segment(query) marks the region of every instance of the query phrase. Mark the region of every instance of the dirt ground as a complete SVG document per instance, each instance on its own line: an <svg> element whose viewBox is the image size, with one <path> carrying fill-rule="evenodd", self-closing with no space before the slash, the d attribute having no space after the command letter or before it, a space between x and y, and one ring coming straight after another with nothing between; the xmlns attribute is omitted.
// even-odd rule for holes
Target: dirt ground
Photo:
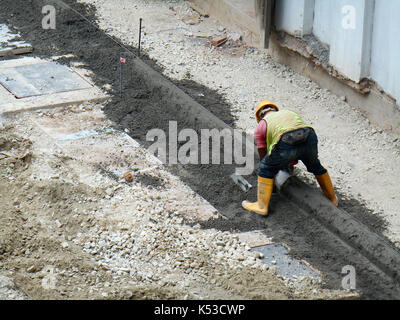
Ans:
<svg viewBox="0 0 400 320"><path fill-rule="evenodd" d="M184 1L135 1L134 6L128 0L119 0L111 4L107 0L85 1L80 2L95 4L99 17L99 24L109 35L113 35L130 45L137 45L138 37L136 32L138 18L143 18L144 34L142 41L142 50L162 68L165 75L178 81L193 81L222 95L229 106L229 115L218 109L213 110L213 103L208 103L209 109L214 112L226 122L252 135L255 125L254 110L259 102L266 99L274 101L279 107L297 112L316 129L319 139L319 152L322 163L329 171L335 187L346 206L346 210L354 204L354 212L361 210L355 203L360 203L375 217L383 221L384 228L376 227L400 248L400 220L398 216L400 204L400 188L397 182L400 178L400 171L397 166L400 159L400 136L371 125L361 112L348 105L345 96L338 97L287 67L276 63L269 57L268 51L251 48L231 40L225 45L215 49L209 45L209 39L223 35L235 40L240 35L240 31L227 28L211 18L200 17L199 22L194 24L185 23L188 17L197 15ZM315 178L306 172L304 167L300 162L297 174L311 184L315 184ZM111 5L124 10L111 10ZM362 212L357 218L367 219Z"/></svg>
<svg viewBox="0 0 400 320"><path fill-rule="evenodd" d="M167 129L168 120L179 120L179 128L185 128L185 121L168 110L168 100L149 90L135 74L129 62L124 70L124 96L119 98L119 64L113 64L125 50L70 9L60 9L57 30L45 34L35 13L43 2L35 1L20 7L15 1L4 1L4 8L14 14L0 15L0 20L18 29L35 47L34 55L45 58L73 53L73 57L59 60L64 63L81 62L94 73L93 80L113 96L107 103L96 105L91 104L33 112L1 118L0 162L2 179L0 186L1 205L0 274L13 280L23 293L34 299L332 299L354 297L353 293L339 291L340 268L356 256L330 235L325 235L314 221L307 221L276 194L271 205L273 214L269 220L245 214L238 204L248 196L225 178L233 169L228 166L164 166L147 152L145 134L152 128ZM130 50L135 51L135 22L140 15L144 20L143 59L170 78L181 88L227 123L249 132L254 128L252 108L267 95L279 104L299 112L320 131L321 157L330 171L340 195L342 208L375 226L376 230L397 241L398 223L395 213L397 188L392 177L398 174L391 159L398 157L398 142L390 133L374 131L361 116L343 101L286 68L273 63L265 53L238 43L216 50L209 48L204 40L188 36L204 26L207 32L229 32L205 17L199 25L188 25L180 20L192 12L183 1L121 1L112 4L124 10L109 10L109 1L91 1L96 7L66 1L121 42ZM276 268L261 263L261 255L252 251L239 237L243 232L261 230L275 241L288 243L296 256L306 259L325 273L324 281L309 279L286 279L276 274ZM364 267L365 278L360 281L371 293L375 290L369 268ZM381 190L363 180L374 181L378 176L388 182L388 188ZM94 129L97 134L77 139L67 135ZM356 143L348 134L354 130L370 143ZM391 173L372 170L372 159L382 168L394 168ZM133 182L128 183L120 177L124 171L134 172ZM307 180L310 176L299 168L296 174ZM331 157L332 143L337 151ZM158 19L151 19L156 10ZM255 175L249 178L254 183Z"/></svg>
<svg viewBox="0 0 400 320"><path fill-rule="evenodd" d="M1 217L1 259L0 266L3 277L12 278L20 291L32 299L292 299L339 298L349 293L322 289L320 281L309 279L288 282L277 276L275 270L260 262L260 255L252 251L233 234L212 229L203 230L198 223L191 226L191 222L218 217L217 211L178 179L162 169L161 165L138 145L132 144L122 132L116 142L100 135L97 139L105 140L119 150L108 150L115 155L106 154L108 145L101 147L106 156L100 154L99 144L90 137L70 143L59 138L85 124L103 128L110 124L104 117L100 106L71 107L16 116L2 120L2 129L0 135L1 161ZM113 161L122 169L129 164L134 175L134 182L128 183L111 170Z"/></svg>

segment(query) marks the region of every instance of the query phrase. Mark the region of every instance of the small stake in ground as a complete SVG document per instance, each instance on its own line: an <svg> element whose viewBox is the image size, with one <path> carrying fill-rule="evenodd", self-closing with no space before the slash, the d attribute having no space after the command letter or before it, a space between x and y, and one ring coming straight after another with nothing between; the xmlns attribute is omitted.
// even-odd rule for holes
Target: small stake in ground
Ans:
<svg viewBox="0 0 400 320"><path fill-rule="evenodd" d="M140 58L141 42L141 36L142 22L142 18L140 18L139 23L139 33L138 48L138 55Z"/></svg>
<svg viewBox="0 0 400 320"><path fill-rule="evenodd" d="M122 97L122 64L125 64L126 62L126 58L120 57L120 97Z"/></svg>

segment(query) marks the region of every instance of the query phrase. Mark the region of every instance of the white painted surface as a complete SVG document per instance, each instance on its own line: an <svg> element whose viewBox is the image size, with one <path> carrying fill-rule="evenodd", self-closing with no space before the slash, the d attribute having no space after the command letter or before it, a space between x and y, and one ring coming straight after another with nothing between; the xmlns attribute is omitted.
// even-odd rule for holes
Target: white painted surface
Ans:
<svg viewBox="0 0 400 320"><path fill-rule="evenodd" d="M398 105L400 102L400 0L376 0L372 45L371 64L371 78L375 80L383 89L397 100Z"/></svg>
<svg viewBox="0 0 400 320"><path fill-rule="evenodd" d="M303 36L311 31L324 42L330 45L330 64L334 66L340 73L357 82L363 78L369 75L370 52L371 38L370 29L372 28L373 0L281 0L277 2L276 13L276 26L278 30L282 30L290 34L297 36ZM353 16L349 27L348 12L342 9L351 7Z"/></svg>
<svg viewBox="0 0 400 320"><path fill-rule="evenodd" d="M295 36L302 36L311 33L313 24L313 20L314 0L280 0L276 2L275 19L275 24L278 30L284 31Z"/></svg>
<svg viewBox="0 0 400 320"><path fill-rule="evenodd" d="M275 15L277 29L296 36L302 36L308 33L311 20L311 33L330 47L330 54L329 63L342 74L356 82L366 78L376 81L383 90L394 97L399 103L400 99L400 0L310 0L278 0ZM345 10L346 6L354 7L354 28L351 27L349 12Z"/></svg>
<svg viewBox="0 0 400 320"><path fill-rule="evenodd" d="M313 27L312 33L322 42L329 45L331 38L331 15L333 2L334 0L315 0L314 16Z"/></svg>
<svg viewBox="0 0 400 320"><path fill-rule="evenodd" d="M332 9L331 39L330 44L331 48L330 53L330 64L334 66L341 73L356 82L369 75L371 43L372 18L374 1L370 0L337 0L333 2ZM354 10L354 28L347 20L349 14L342 11L345 6L351 6Z"/></svg>

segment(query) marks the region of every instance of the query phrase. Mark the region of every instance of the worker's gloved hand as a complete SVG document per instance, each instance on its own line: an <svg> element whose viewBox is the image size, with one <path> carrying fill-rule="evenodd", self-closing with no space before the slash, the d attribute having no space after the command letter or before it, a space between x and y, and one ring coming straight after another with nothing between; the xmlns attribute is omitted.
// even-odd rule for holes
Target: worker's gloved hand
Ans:
<svg viewBox="0 0 400 320"><path fill-rule="evenodd" d="M289 164L289 167L293 167L298 164L298 161L297 160L292 162Z"/></svg>
<svg viewBox="0 0 400 320"><path fill-rule="evenodd" d="M294 171L294 166L298 164L298 161L297 160L292 162L289 164L287 171L288 169L288 172L292 175Z"/></svg>

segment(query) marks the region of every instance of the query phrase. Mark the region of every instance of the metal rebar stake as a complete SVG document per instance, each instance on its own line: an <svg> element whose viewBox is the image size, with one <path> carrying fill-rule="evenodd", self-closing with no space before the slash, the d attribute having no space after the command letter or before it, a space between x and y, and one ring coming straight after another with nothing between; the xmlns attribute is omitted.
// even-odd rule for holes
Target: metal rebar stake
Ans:
<svg viewBox="0 0 400 320"><path fill-rule="evenodd" d="M142 22L142 18L140 18L139 23L139 35L138 50L138 56L140 57L141 41L141 36Z"/></svg>
<svg viewBox="0 0 400 320"><path fill-rule="evenodd" d="M120 96L122 99L122 63L121 59L122 55L121 54L119 58L120 72Z"/></svg>

